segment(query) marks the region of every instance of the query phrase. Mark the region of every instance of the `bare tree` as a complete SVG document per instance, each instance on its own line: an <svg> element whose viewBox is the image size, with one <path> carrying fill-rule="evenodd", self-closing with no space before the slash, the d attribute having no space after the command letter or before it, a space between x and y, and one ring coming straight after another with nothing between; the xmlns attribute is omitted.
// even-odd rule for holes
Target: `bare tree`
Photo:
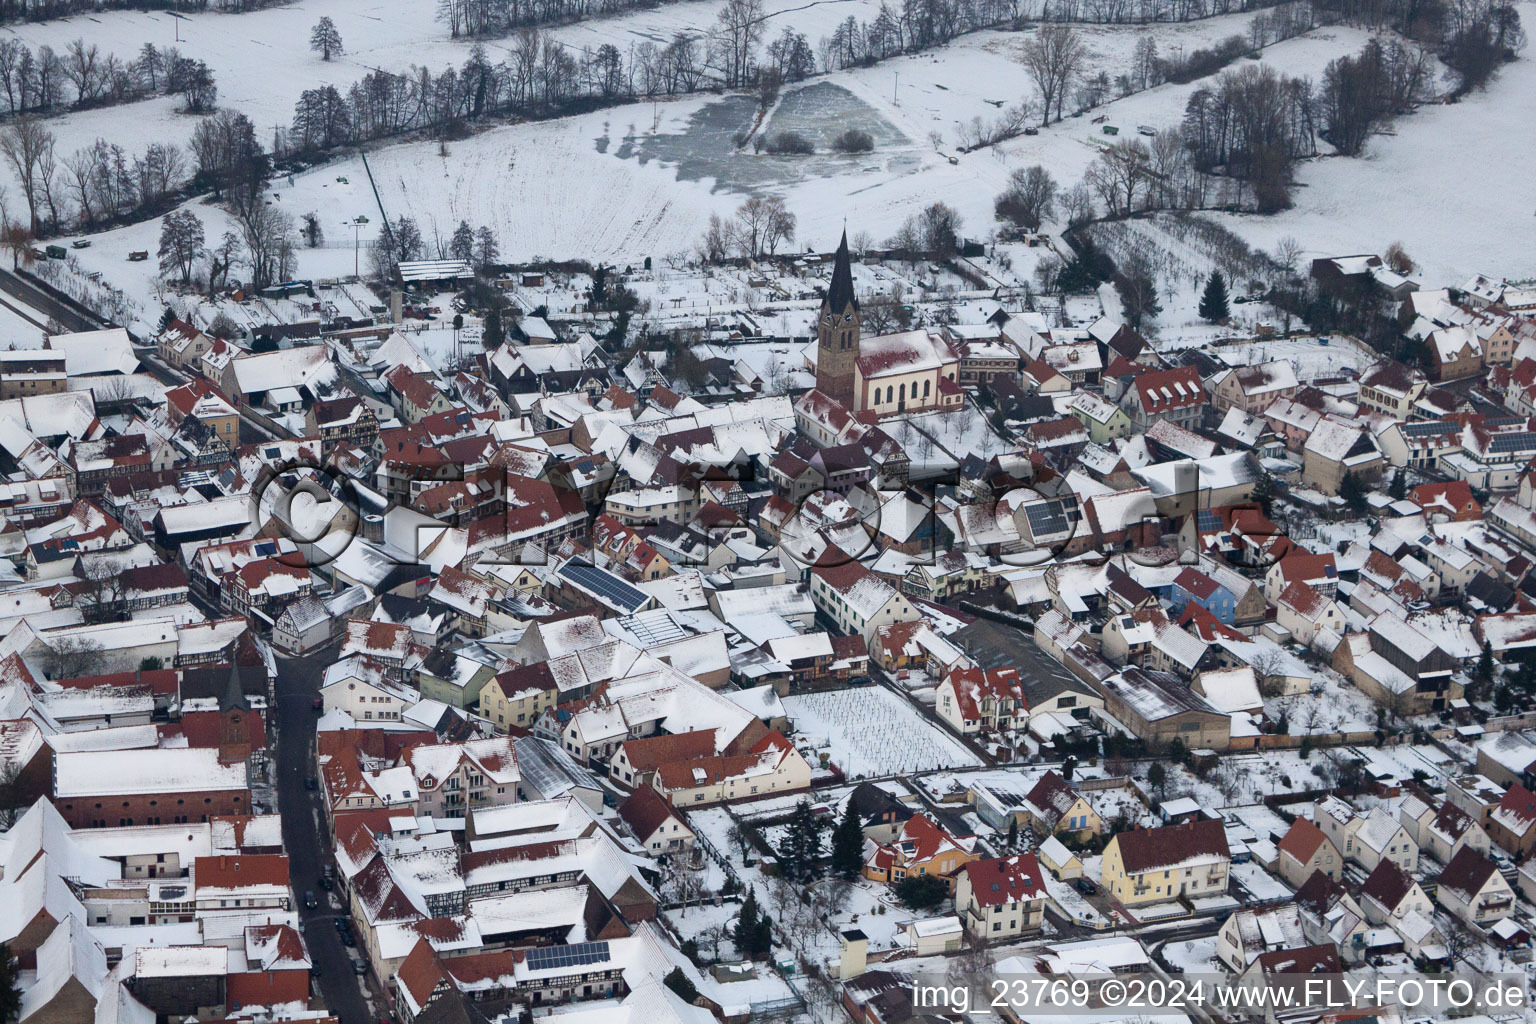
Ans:
<svg viewBox="0 0 1536 1024"><path fill-rule="evenodd" d="M105 662L102 645L86 637L61 637L51 642L49 650L43 660L44 668L50 679L56 680L76 678L98 674Z"/></svg>
<svg viewBox="0 0 1536 1024"><path fill-rule="evenodd" d="M343 52L343 46L341 36L330 16L323 16L312 29L310 47L314 51L321 53L323 61L329 61L334 54L339 54Z"/></svg>
<svg viewBox="0 0 1536 1024"><path fill-rule="evenodd" d="M35 239L33 232L24 225L18 222L6 220L3 229L0 229L0 245L11 252L13 263L13 269L19 269L23 263L30 264L32 259L33 243Z"/></svg>
<svg viewBox="0 0 1536 1024"><path fill-rule="evenodd" d="M0 767L0 824L7 829L13 826L24 809L25 800L20 783L20 769L14 761L9 761Z"/></svg>
<svg viewBox="0 0 1536 1024"><path fill-rule="evenodd" d="M37 209L41 170L46 158L50 158L56 140L50 130L34 117L22 115L0 130L0 149L20 182L27 205L31 232L34 236L39 232L40 226Z"/></svg>
<svg viewBox="0 0 1536 1024"><path fill-rule="evenodd" d="M769 253L774 254L780 244L791 244L795 238L796 218L787 208L782 198L773 196L768 200L769 204L768 218L766 226L766 240Z"/></svg>
<svg viewBox="0 0 1536 1024"><path fill-rule="evenodd" d="M1086 49L1075 31L1068 24L1042 25L1022 49L1021 60L1042 96L1042 125L1048 125L1052 119L1053 108L1056 120L1061 120L1064 101L1086 58Z"/></svg>
<svg viewBox="0 0 1536 1024"><path fill-rule="evenodd" d="M754 53L764 33L764 10L762 0L728 0L718 14L716 29L724 65L722 69L727 88L737 88L748 84Z"/></svg>
<svg viewBox="0 0 1536 1024"><path fill-rule="evenodd" d="M711 214L706 230L698 245L698 257L702 263L718 263L725 260L733 243L731 227L717 214Z"/></svg>
<svg viewBox="0 0 1536 1024"><path fill-rule="evenodd" d="M1250 661L1250 665L1255 673L1261 696L1270 698L1282 696L1285 684L1285 677L1282 671L1288 659L1283 651L1276 647L1267 647L1260 650Z"/></svg>
<svg viewBox="0 0 1536 1024"><path fill-rule="evenodd" d="M126 593L120 568L112 558L105 556L81 556L80 582L75 585L76 599L85 623L116 622L126 614Z"/></svg>
<svg viewBox="0 0 1536 1024"><path fill-rule="evenodd" d="M1086 174L1085 180L1103 201L1109 216L1128 216L1140 208L1144 201L1144 194L1150 182L1150 154L1146 146L1137 139L1120 140L1101 152Z"/></svg>
<svg viewBox="0 0 1536 1024"><path fill-rule="evenodd" d="M706 878L703 870L690 851L682 851L668 856L664 869L664 876L670 893L685 909L701 897L706 890Z"/></svg>
<svg viewBox="0 0 1536 1024"><path fill-rule="evenodd" d="M995 200L995 211L998 218L1011 224L1020 230L1031 232L1038 230L1043 220L1050 215L1058 189L1057 182L1042 165L1016 169L1011 174L1006 188Z"/></svg>
<svg viewBox="0 0 1536 1024"><path fill-rule="evenodd" d="M251 269L251 285L258 289L290 277L296 261L296 233L293 219L289 214L273 206L257 205L241 218L246 263Z"/></svg>

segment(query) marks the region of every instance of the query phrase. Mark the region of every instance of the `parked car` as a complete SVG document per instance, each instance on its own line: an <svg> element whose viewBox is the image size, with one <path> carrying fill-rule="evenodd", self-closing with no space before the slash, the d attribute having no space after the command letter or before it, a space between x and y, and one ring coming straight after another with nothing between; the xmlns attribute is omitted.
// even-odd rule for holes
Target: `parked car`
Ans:
<svg viewBox="0 0 1536 1024"><path fill-rule="evenodd" d="M77 249L82 249L89 248L93 242L89 239L78 239L72 243L72 248Z"/></svg>
<svg viewBox="0 0 1536 1024"><path fill-rule="evenodd" d="M359 960L353 962L354 969L354 973L359 976L365 976L368 972L368 968L366 962Z"/></svg>
<svg viewBox="0 0 1536 1024"><path fill-rule="evenodd" d="M313 791L318 789L318 782L315 776L307 776L305 779L305 789Z"/></svg>
<svg viewBox="0 0 1536 1024"><path fill-rule="evenodd" d="M330 876L322 876L320 883L322 889L328 892L333 890L335 884Z"/></svg>
<svg viewBox="0 0 1536 1024"><path fill-rule="evenodd" d="M319 712L324 710L324 702L322 698L317 697L313 699L311 704L312 710Z"/></svg>

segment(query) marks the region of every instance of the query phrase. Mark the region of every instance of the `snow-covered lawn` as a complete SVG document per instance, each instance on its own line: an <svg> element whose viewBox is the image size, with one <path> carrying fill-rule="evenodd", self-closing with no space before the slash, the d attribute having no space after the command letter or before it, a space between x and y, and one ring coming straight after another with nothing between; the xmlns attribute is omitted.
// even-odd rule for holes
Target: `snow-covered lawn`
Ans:
<svg viewBox="0 0 1536 1024"><path fill-rule="evenodd" d="M1163 958L1171 965L1181 967L1188 973L1207 973L1225 969L1215 957L1219 939L1215 935L1195 939L1171 941L1165 944L1162 949Z"/></svg>
<svg viewBox="0 0 1536 1024"><path fill-rule="evenodd" d="M1277 722L1282 714L1286 716L1288 734L1297 736L1322 733L1347 732L1367 732L1376 729L1377 706L1370 697L1355 687L1332 668L1319 668L1313 677L1314 692L1293 697L1273 698L1266 701L1266 716Z"/></svg>
<svg viewBox="0 0 1536 1024"><path fill-rule="evenodd" d="M1277 900L1289 898L1293 894L1293 890L1268 872L1256 862L1250 861L1245 863L1230 865L1230 875L1233 881L1240 883L1249 895L1258 900Z"/></svg>
<svg viewBox="0 0 1536 1024"><path fill-rule="evenodd" d="M949 768L980 766L981 761L974 753L926 720L908 702L880 687L861 688L791 696L783 699L794 730L797 746L814 757L825 750L849 778L903 774Z"/></svg>

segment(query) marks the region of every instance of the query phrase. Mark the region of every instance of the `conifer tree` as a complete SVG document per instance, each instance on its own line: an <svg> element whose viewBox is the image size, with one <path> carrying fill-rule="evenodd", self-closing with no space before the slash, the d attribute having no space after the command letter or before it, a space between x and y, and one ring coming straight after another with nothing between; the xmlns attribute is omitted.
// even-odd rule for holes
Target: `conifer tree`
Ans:
<svg viewBox="0 0 1536 1024"><path fill-rule="evenodd" d="M843 817L833 834L831 856L833 870L844 879L853 879L859 872L863 863L863 846L864 838L858 816L850 798Z"/></svg>
<svg viewBox="0 0 1536 1024"><path fill-rule="evenodd" d="M1230 313L1226 283L1223 275L1219 270L1213 272L1208 281L1200 300L1198 311L1201 317L1212 324L1229 318Z"/></svg>

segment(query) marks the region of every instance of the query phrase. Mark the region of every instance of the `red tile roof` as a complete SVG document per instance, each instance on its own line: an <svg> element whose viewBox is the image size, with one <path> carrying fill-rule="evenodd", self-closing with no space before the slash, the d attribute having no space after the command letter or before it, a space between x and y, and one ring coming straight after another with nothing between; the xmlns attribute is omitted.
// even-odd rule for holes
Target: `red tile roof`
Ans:
<svg viewBox="0 0 1536 1024"><path fill-rule="evenodd" d="M1116 838L1126 873L1133 874L1170 867L1196 857L1209 856L1228 858L1230 854L1223 823L1213 819L1199 819L1188 823L1119 833Z"/></svg>
<svg viewBox="0 0 1536 1024"><path fill-rule="evenodd" d="M1043 875L1035 853L1027 853L1008 858L992 858L969 862L962 869L970 884L975 902L982 907L990 907L1007 903L1046 898L1048 894L1043 881Z"/></svg>
<svg viewBox="0 0 1536 1024"><path fill-rule="evenodd" d="M1307 818L1297 818L1278 845L1279 851L1290 855L1299 863L1304 865L1308 862L1327 839L1324 833Z"/></svg>

